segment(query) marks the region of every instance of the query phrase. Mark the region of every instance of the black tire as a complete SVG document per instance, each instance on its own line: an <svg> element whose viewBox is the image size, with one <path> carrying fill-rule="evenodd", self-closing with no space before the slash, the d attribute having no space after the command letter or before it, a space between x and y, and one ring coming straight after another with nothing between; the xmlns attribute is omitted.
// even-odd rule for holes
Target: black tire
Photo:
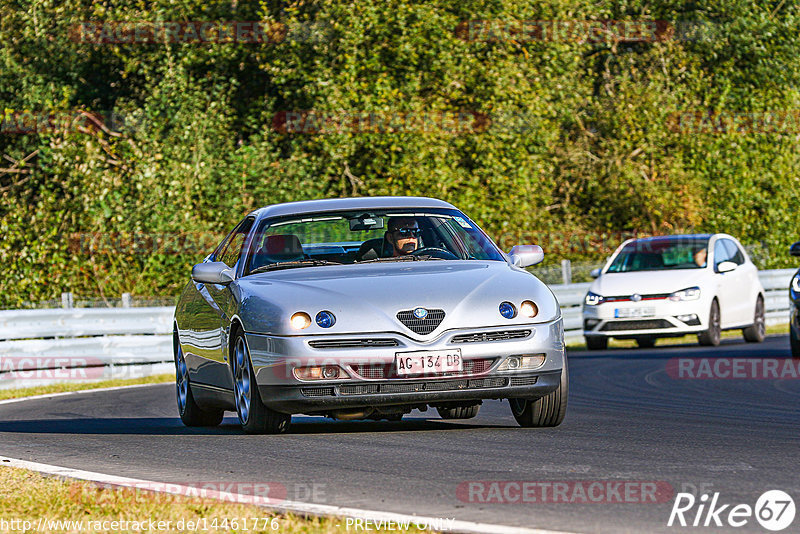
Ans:
<svg viewBox="0 0 800 534"><path fill-rule="evenodd" d="M436 407L437 411L442 419L467 419L474 418L478 413L481 405L473 405L468 406L449 408Z"/></svg>
<svg viewBox="0 0 800 534"><path fill-rule="evenodd" d="M560 425L565 416L567 407L569 384L568 365L566 355L558 388L545 396L535 400L523 399L508 399L514 417L521 427L554 427Z"/></svg>
<svg viewBox="0 0 800 534"><path fill-rule="evenodd" d="M698 340L701 346L719 346L721 337L720 315L719 304L715 298L712 302L709 313L709 325L708 329L698 334Z"/></svg>
<svg viewBox="0 0 800 534"><path fill-rule="evenodd" d="M210 427L219 425L222 421L224 416L224 411L220 410L205 410L199 407L194 399L189 378L188 370L179 340L177 332L173 332L173 341L174 359L176 370L176 396L178 411L181 419L184 425L190 427Z"/></svg>
<svg viewBox="0 0 800 534"><path fill-rule="evenodd" d="M754 323L743 330L743 337L747 342L756 343L763 342L766 336L765 313L764 299L759 295L756 303L754 315Z"/></svg>
<svg viewBox="0 0 800 534"><path fill-rule="evenodd" d="M604 336L585 336L586 345L588 350L606 350L608 347L608 338Z"/></svg>
<svg viewBox="0 0 800 534"><path fill-rule="evenodd" d="M636 340L637 346L640 348L651 348L655 346L657 338L648 336L637 337Z"/></svg>
<svg viewBox="0 0 800 534"><path fill-rule="evenodd" d="M800 332L797 332L794 328L790 326L790 342L792 358L796 359L800 359L800 339L798 339L798 335L800 335Z"/></svg>
<svg viewBox="0 0 800 534"><path fill-rule="evenodd" d="M233 342L231 346L231 364L233 376L235 402L240 423L244 431L249 434L277 434L287 432L291 422L291 415L277 412L265 406L261 399L259 390L255 382L253 369L246 341L243 333L238 328L233 337Z"/></svg>

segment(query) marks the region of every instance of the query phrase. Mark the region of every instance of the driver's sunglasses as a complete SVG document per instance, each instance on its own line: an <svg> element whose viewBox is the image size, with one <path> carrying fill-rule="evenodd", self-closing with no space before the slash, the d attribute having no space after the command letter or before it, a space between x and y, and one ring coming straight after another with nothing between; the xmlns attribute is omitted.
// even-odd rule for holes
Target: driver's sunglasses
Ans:
<svg viewBox="0 0 800 534"><path fill-rule="evenodd" d="M421 234L421 230L418 228L401 228L394 231L400 236L403 237L419 237Z"/></svg>

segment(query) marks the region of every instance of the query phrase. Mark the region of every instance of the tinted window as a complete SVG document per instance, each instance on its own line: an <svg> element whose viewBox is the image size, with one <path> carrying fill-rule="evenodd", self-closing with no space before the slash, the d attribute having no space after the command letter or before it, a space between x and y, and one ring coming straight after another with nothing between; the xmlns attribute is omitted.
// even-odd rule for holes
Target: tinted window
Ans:
<svg viewBox="0 0 800 534"><path fill-rule="evenodd" d="M744 262L744 256L739 248L732 240L728 239L723 239L724 245L728 253L728 257L734 262L738 265L742 265Z"/></svg>
<svg viewBox="0 0 800 534"><path fill-rule="evenodd" d="M243 221L234 231L229 238L222 251L218 255L216 259L224 263L230 267L234 267L241 255L243 246L248 233L253 223L253 218L248 218Z"/></svg>

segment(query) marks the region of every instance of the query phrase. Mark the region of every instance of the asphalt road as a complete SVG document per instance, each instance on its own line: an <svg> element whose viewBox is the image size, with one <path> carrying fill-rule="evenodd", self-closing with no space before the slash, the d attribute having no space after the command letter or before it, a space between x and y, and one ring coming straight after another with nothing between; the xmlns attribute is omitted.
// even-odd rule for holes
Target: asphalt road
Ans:
<svg viewBox="0 0 800 534"><path fill-rule="evenodd" d="M800 469L797 462L800 439L800 379L677 380L666 372L673 357L711 357L788 358L788 336L777 336L757 345L727 339L719 348L707 349L695 345L570 353L571 379L570 403L566 421L556 429L523 429L516 426L506 402L488 401L474 420L445 422L432 411L411 413L403 422L334 422L319 418L295 416L291 434L275 436L242 435L231 416L217 429L186 429L177 418L173 385L163 385L113 392L102 392L0 405L0 455L117 475L167 482L211 481L276 482L287 487L288 498L337 505L517 526L584 532L645 532L708 531L767 532L752 517L743 528L667 528L675 492L697 488L720 493L719 502L754 505L764 490L781 489L793 496L800 507ZM493 490L489 483L473 494L456 492L460 484L472 481L575 481L626 482L655 482L671 491L660 503L584 503L578 495L567 495L570 502L474 503ZM799 514L787 532L798 530Z"/></svg>

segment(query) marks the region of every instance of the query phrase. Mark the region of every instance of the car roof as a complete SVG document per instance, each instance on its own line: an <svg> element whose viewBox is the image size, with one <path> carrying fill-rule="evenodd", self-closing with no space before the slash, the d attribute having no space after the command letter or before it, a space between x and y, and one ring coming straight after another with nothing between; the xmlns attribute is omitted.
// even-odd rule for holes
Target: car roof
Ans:
<svg viewBox="0 0 800 534"><path fill-rule="evenodd" d="M707 239L711 238L714 234L676 234L674 235L653 236L647 237L637 238L632 241L656 241L676 239Z"/></svg>
<svg viewBox="0 0 800 534"><path fill-rule="evenodd" d="M398 208L424 209L429 208L443 208L456 209L453 205L444 201L432 198L424 197L398 196L384 196L382 197L368 197L325 199L291 202L267 206L254 211L251 215L255 215L258 218L286 216L320 212Z"/></svg>

